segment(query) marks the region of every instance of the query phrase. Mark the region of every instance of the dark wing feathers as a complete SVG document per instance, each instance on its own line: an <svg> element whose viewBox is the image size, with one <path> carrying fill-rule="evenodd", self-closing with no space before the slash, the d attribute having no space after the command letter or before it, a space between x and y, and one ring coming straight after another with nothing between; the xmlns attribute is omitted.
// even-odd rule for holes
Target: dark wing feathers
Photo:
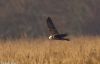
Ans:
<svg viewBox="0 0 100 64"><path fill-rule="evenodd" d="M67 36L67 34L58 34L54 36L57 38L62 38Z"/></svg>
<svg viewBox="0 0 100 64"><path fill-rule="evenodd" d="M55 34L59 34L52 21L50 17L47 18L47 23L48 29L50 34L54 35Z"/></svg>

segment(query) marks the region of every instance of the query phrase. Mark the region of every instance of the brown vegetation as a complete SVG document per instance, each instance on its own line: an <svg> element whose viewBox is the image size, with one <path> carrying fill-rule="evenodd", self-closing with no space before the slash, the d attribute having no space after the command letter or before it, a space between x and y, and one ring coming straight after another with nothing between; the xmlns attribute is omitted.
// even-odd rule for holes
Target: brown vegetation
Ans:
<svg viewBox="0 0 100 64"><path fill-rule="evenodd" d="M100 37L76 37L78 38L74 38L70 41L49 40L45 39L41 40L43 39L30 39L32 40L25 39L13 40L15 41L9 40L5 41L1 40L0 43L0 61L1 63L6 62L4 63L11 62L18 64L100 64Z"/></svg>

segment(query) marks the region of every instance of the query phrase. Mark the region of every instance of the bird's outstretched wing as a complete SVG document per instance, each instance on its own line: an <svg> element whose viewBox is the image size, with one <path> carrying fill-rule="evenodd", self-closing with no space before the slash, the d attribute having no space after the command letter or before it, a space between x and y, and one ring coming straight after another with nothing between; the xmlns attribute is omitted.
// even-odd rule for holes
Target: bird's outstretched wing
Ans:
<svg viewBox="0 0 100 64"><path fill-rule="evenodd" d="M50 35L59 34L52 21L50 17L48 17L47 20L47 24L49 32Z"/></svg>

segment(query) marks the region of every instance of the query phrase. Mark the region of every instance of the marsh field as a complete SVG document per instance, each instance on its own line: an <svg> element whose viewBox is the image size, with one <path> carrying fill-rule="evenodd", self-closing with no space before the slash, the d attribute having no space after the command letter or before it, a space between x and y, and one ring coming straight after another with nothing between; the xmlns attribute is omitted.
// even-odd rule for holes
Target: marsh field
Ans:
<svg viewBox="0 0 100 64"><path fill-rule="evenodd" d="M71 38L71 41L62 41L43 39L30 39L24 38L16 40L9 40L9 39L5 41L4 40L0 40L0 64L100 64L100 37L96 36L94 37L90 36L92 37L79 37Z"/></svg>

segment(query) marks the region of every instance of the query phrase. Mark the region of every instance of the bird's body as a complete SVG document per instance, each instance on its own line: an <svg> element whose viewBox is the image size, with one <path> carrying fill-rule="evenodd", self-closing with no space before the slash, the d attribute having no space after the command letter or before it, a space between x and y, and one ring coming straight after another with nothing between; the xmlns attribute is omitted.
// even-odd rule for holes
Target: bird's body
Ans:
<svg viewBox="0 0 100 64"><path fill-rule="evenodd" d="M59 34L59 33L55 27L50 17L47 18L47 23L49 34L49 39L52 40L65 40L69 41L69 39L65 38L68 34Z"/></svg>

